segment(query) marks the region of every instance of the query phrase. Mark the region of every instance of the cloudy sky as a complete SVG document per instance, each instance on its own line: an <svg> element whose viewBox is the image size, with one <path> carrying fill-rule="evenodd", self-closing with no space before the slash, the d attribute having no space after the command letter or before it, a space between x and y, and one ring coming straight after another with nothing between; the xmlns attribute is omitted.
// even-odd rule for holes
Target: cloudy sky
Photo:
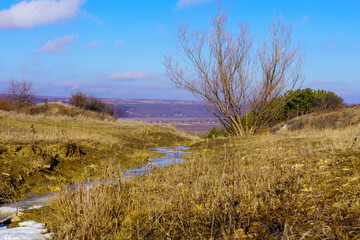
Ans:
<svg viewBox="0 0 360 240"><path fill-rule="evenodd" d="M164 75L164 69L161 62L164 55L176 53L175 33L180 23L186 23L198 29L207 29L209 18L216 11L216 1L206 0L105 0L0 0L0 92L5 90L10 79L24 79L33 81L37 95L68 96L72 93L81 90L99 97L169 99L194 99L187 92L174 88ZM318 89L332 90L341 95L349 103L360 103L360 0L348 0L300 0L296 1L282 0L223 0L223 4L229 11L230 27L236 30L236 25L239 21L250 23L255 40L260 37L275 11L294 25L293 37L295 42L302 43L305 54L304 72L306 76L303 86Z"/></svg>

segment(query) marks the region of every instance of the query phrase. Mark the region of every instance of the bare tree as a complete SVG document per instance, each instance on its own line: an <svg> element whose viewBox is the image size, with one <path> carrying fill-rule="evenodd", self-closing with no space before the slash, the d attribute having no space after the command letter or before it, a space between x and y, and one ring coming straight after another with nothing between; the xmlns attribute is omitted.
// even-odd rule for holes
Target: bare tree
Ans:
<svg viewBox="0 0 360 240"><path fill-rule="evenodd" d="M168 78L178 87L188 90L199 100L203 102L229 132L234 135L244 135L251 134L278 114L285 101L279 97L284 91L293 89L300 81L302 77L301 70L301 55L299 49L291 43L291 28L281 19L274 16L272 24L268 26L266 38L258 46L257 50L254 49L249 26L245 24L239 24L239 30L237 34L227 30L228 14L220 9L215 18L211 18L211 26L208 32L191 31L187 26L181 26L177 34L178 46L178 54L180 58L180 62L169 56L165 56L163 63L166 69Z"/></svg>
<svg viewBox="0 0 360 240"><path fill-rule="evenodd" d="M7 91L6 95L9 102L13 105L15 109L19 109L33 105L35 101L34 98L32 90L32 82L30 81L22 80L18 81L14 80L10 80L10 85Z"/></svg>

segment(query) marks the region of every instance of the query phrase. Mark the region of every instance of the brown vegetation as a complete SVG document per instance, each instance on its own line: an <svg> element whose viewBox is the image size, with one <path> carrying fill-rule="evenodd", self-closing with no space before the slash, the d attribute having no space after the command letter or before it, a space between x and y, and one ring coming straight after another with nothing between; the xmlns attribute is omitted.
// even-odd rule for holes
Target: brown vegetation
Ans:
<svg viewBox="0 0 360 240"><path fill-rule="evenodd" d="M120 178L118 183L109 185L104 182L85 187L75 193L70 191L61 193L58 200L53 202L49 208L42 210L50 216L43 219L55 234L55 239L227 239L356 239L360 237L360 180L359 169L360 144L356 138L359 134L358 126L349 126L342 129L324 129L320 131L305 127L295 132L276 135L267 135L209 140L195 146L200 146L204 149L186 157L187 162L160 169L154 169L152 174L134 179L124 179L116 175L111 177Z"/></svg>
<svg viewBox="0 0 360 240"><path fill-rule="evenodd" d="M114 109L109 105L108 105L102 101L92 96L89 96L82 92L78 92L74 94L73 93L70 99L70 102L73 106L87 110L112 115L114 115ZM122 113L118 112L116 117L122 117Z"/></svg>
<svg viewBox="0 0 360 240"><path fill-rule="evenodd" d="M84 109L71 106L63 104L59 102L50 103L44 102L46 103L40 103L38 104L23 110L24 113L36 117L41 118L51 118L54 120L63 120L67 118L72 121L80 120L97 121L117 121L113 116L106 113L93 111L89 111Z"/></svg>
<svg viewBox="0 0 360 240"><path fill-rule="evenodd" d="M23 113L7 112L0 111L0 202L24 197L27 193L43 193L59 189L72 183L102 176L102 169L108 166L115 172L123 168L140 165L146 163L150 147L171 145L185 142L188 138L177 133L174 129L141 123L121 120L116 121L110 117L103 118L101 114L57 103L49 103L48 110L44 113L33 115L28 115ZM36 111L42 112L45 108L45 103L35 106ZM62 116L64 112L69 114Z"/></svg>
<svg viewBox="0 0 360 240"><path fill-rule="evenodd" d="M32 82L30 81L22 80L18 81L14 80L11 80L9 86L9 87L5 93L0 97L0 110L9 111L14 110L19 111L25 108L27 108L34 104L34 98L32 90Z"/></svg>

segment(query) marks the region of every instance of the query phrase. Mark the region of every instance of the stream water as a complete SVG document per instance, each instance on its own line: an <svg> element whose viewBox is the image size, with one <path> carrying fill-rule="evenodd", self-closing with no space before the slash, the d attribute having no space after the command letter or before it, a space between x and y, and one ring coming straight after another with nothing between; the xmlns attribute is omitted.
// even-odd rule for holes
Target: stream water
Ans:
<svg viewBox="0 0 360 240"><path fill-rule="evenodd" d="M42 233L46 232L46 229L43 229L43 224L31 221L27 222L23 222L18 225L21 227L13 228L8 228L7 226L11 218L18 215L21 212L25 210L40 208L48 205L54 198L55 194L51 192L43 195L29 195L26 199L17 200L13 202L0 205L0 240L21 239L45 239L51 237L51 234L47 234L43 235ZM139 168L131 168L127 170L123 170L124 177L134 177L142 174L146 174L154 166L159 167L163 167L181 162L183 161L182 155L191 148L180 146L171 148L167 147L161 147L150 149L163 156L148 160L148 164ZM85 184L91 183L93 181L87 181Z"/></svg>

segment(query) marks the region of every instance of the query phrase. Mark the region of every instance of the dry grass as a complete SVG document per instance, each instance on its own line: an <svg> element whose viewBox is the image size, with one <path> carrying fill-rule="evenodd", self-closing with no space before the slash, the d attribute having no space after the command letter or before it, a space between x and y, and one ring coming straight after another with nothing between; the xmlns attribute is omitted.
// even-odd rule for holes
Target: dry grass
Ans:
<svg viewBox="0 0 360 240"><path fill-rule="evenodd" d="M295 131L305 128L308 129L324 130L322 129L341 129L349 126L356 125L360 124L360 107L354 107L352 108L345 108L340 110L334 111L314 113L294 118L284 123L281 123L271 128L270 131L274 133L281 129L286 123L287 125L286 130Z"/></svg>
<svg viewBox="0 0 360 240"><path fill-rule="evenodd" d="M58 201L53 202L48 210L51 214L44 220L55 234L55 239L281 239L360 239L360 144L356 138L360 133L357 127L351 126L340 130L325 129L321 131L310 128L288 134L255 136L238 139L233 138L212 140L202 143L203 150L199 151L188 157L186 162L161 169L155 169L149 176L133 179L121 179L118 184L101 184L75 191L63 192Z"/></svg>
<svg viewBox="0 0 360 240"><path fill-rule="evenodd" d="M103 168L113 162L113 171L143 164L147 161L148 148L160 146L176 145L189 140L188 136L177 133L174 129L144 123L110 119L106 120L92 119L92 112L86 112L82 115L70 116L61 116L49 114L52 111L56 112L63 108L78 111L72 107L59 104L55 104L54 110L48 110L47 114L29 115L18 113L0 111L0 202L10 198L24 197L28 193L43 193L59 189L76 181L82 181L86 179L100 177L103 173Z"/></svg>
<svg viewBox="0 0 360 240"><path fill-rule="evenodd" d="M57 202L52 204L49 208L56 208L56 212L52 214L54 222L62 222L62 229L66 229L66 232L59 232L57 238L66 239L109 239L108 236L115 236L119 234L118 227L125 219L122 219L122 212L128 209L129 199L133 198L131 184L125 184L121 182L114 186L107 184L103 181L92 185L90 189L86 187L81 187L74 195L71 189L61 193ZM93 190L98 193L96 198L92 195ZM73 198L68 198L69 194L73 196ZM120 216L115 218L114 215ZM75 206L80 203L80 206ZM74 210L77 212L72 212Z"/></svg>
<svg viewBox="0 0 360 240"><path fill-rule="evenodd" d="M64 104L60 102L54 102L50 103L40 103L22 110L23 113L34 117L41 118L46 118L54 120L59 121L59 119L64 120L78 121L78 120L82 121L86 120L87 121L115 121L115 118L111 115L94 111L90 111L80 108Z"/></svg>
<svg viewBox="0 0 360 240"><path fill-rule="evenodd" d="M162 138L166 138L166 134L171 135L179 134L173 128L167 127L162 127L158 125L119 119L118 120L110 119L100 120L91 116L94 113L81 109L77 110L88 112L89 116L83 115L76 116L38 115L30 116L23 113L8 112L0 111L0 142L4 144L13 143L53 142L56 143L73 142L90 141L95 142L118 143L123 138L133 138L140 139L152 138L153 141L149 141L149 145L154 145L157 140L162 140ZM66 105L59 105L66 108L74 108ZM190 137L184 134L178 137Z"/></svg>

